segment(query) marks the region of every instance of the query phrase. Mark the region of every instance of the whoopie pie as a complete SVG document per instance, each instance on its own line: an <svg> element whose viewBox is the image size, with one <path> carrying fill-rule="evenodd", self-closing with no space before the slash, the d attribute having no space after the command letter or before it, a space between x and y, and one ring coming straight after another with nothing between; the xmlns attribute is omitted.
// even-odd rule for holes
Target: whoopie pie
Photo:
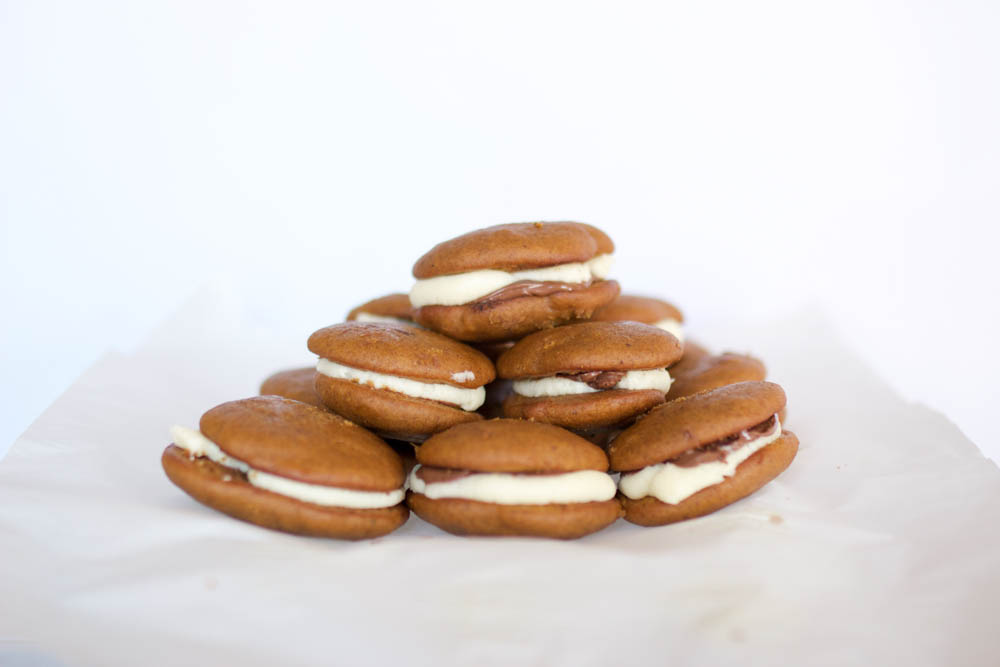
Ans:
<svg viewBox="0 0 1000 667"><path fill-rule="evenodd" d="M674 335L682 344L685 340L683 323L684 319L680 310L672 304L660 299L635 295L621 294L611 303L596 310L591 319L595 321L633 321L652 325L665 330Z"/></svg>
<svg viewBox="0 0 1000 667"><path fill-rule="evenodd" d="M596 309L612 301L621 289L616 281L607 280L615 245L606 234L593 226L574 222L536 222L499 225L471 232L439 244L422 256L413 267L413 275L417 280L409 295L415 319L419 324L459 340L485 342L514 340L534 331L572 321L588 319Z"/></svg>
<svg viewBox="0 0 1000 667"><path fill-rule="evenodd" d="M408 295L404 293L393 293L367 302L356 307L348 313L347 321L394 323L413 324L412 309Z"/></svg>
<svg viewBox="0 0 1000 667"><path fill-rule="evenodd" d="M202 415L199 431L179 426L172 428L173 443L164 450L160 461L169 479L198 502L234 517L267 528L295 534L347 539L371 538L392 532L406 521L409 512L403 503L405 475L401 460L385 442L370 432L329 412L305 403L276 396L264 396L223 403Z"/></svg>
<svg viewBox="0 0 1000 667"><path fill-rule="evenodd" d="M667 401L735 383L750 381L760 381L766 379L766 368L761 361L750 356L732 353L724 353L717 355L707 355L691 360L684 358L669 369L674 381L667 395Z"/></svg>
<svg viewBox="0 0 1000 667"><path fill-rule="evenodd" d="M459 535L518 535L571 539L594 532L614 522L621 514L606 456L600 448L563 429L550 425L519 420L496 419L458 425L425 441L417 450L418 466L410 473L407 503L418 516L448 532Z"/></svg>
<svg viewBox="0 0 1000 667"><path fill-rule="evenodd" d="M672 380L667 368L682 356L681 345L672 334L653 326L634 322L585 322L537 332L522 339L500 357L497 366L499 377L513 381L513 392L503 403L504 416L545 422L582 430L621 424L663 402Z"/></svg>
<svg viewBox="0 0 1000 667"><path fill-rule="evenodd" d="M315 389L315 377L316 373L315 366L310 366L277 372L264 380L260 388L260 395L275 395L307 403L318 407L326 408Z"/></svg>
<svg viewBox="0 0 1000 667"><path fill-rule="evenodd" d="M415 442L462 422L482 420L482 416L475 412L485 401L485 385L495 378L495 367L483 354L468 346L432 331L402 324L346 322L315 331L308 340L308 348L320 357L316 366L315 387L324 404L333 411L386 437Z"/></svg>
<svg viewBox="0 0 1000 667"><path fill-rule="evenodd" d="M783 430L778 414L786 404L785 393L778 384L755 381L730 385L670 401L651 411L609 444L608 453L612 470L620 472L619 493L628 521L645 526L663 525L711 513L756 491L787 468L798 450L798 439L792 432Z"/></svg>

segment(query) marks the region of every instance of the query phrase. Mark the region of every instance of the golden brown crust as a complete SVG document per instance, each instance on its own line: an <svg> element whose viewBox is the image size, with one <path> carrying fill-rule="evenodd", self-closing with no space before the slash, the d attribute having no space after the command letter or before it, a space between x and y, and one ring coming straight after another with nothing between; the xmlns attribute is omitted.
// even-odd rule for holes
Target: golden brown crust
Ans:
<svg viewBox="0 0 1000 667"><path fill-rule="evenodd" d="M264 527L288 533L311 536L353 540L377 537L392 532L406 521L409 515L407 507L402 504L387 508L373 509L354 509L322 506L304 502L252 486L238 472L203 458L190 458L186 451L172 445L167 447L161 458L162 467L170 480L198 502L238 519Z"/></svg>
<svg viewBox="0 0 1000 667"><path fill-rule="evenodd" d="M412 321L412 307L410 303L408 294L402 293L393 293L367 302L356 307L348 313L347 321L354 321L361 312L384 317L392 317Z"/></svg>
<svg viewBox="0 0 1000 667"><path fill-rule="evenodd" d="M666 461L701 445L711 443L762 423L784 407L786 400L785 393L779 385L768 382L742 382L671 401L651 411L619 435L607 448L613 471L633 471L649 465Z"/></svg>
<svg viewBox="0 0 1000 667"><path fill-rule="evenodd" d="M785 431L778 440L756 452L738 467L734 475L720 483L706 488L675 505L666 504L653 497L647 496L636 501L619 494L625 513L626 521L645 526L658 526L709 514L755 492L776 477L790 465L798 450L798 440L794 433Z"/></svg>
<svg viewBox="0 0 1000 667"><path fill-rule="evenodd" d="M683 354L680 360L671 366L669 370L672 376L675 374L675 370L682 373L699 361L702 358L710 355L709 350L701 345L689 339L683 343Z"/></svg>
<svg viewBox="0 0 1000 667"><path fill-rule="evenodd" d="M418 279L489 269L511 272L520 270L586 261L598 254L598 245L606 247L610 240L604 233L588 225L570 222L536 222L504 224L473 231L438 244L419 259L413 267L413 276Z"/></svg>
<svg viewBox="0 0 1000 667"><path fill-rule="evenodd" d="M590 318L595 309L611 301L620 292L620 286L615 280L600 280L588 286L544 296L526 296L495 302L483 302L452 306L430 305L414 310L415 321L423 326L460 340L476 342L506 341L519 338L533 332L571 322Z"/></svg>
<svg viewBox="0 0 1000 667"><path fill-rule="evenodd" d="M460 387L473 388L482 386L496 378L494 366L485 355L471 347L434 332L402 324L380 323L347 322L317 330L308 339L308 349L321 357L349 367L427 382L442 383ZM471 378L465 375L469 371L473 372Z"/></svg>
<svg viewBox="0 0 1000 667"><path fill-rule="evenodd" d="M614 253L615 248L614 244L610 237L604 232L598 228L587 223L575 222L567 222L566 224L575 224L585 229L595 241L597 248L597 255Z"/></svg>
<svg viewBox="0 0 1000 667"><path fill-rule="evenodd" d="M649 325L633 322L584 322L538 332L523 338L497 360L497 369L500 377L511 379L534 378L549 376L562 372L601 370L623 370L665 368L681 357L682 349L676 338L665 331Z"/></svg>
<svg viewBox="0 0 1000 667"><path fill-rule="evenodd" d="M458 425L426 440L417 452L417 461L426 466L486 472L518 473L522 472L561 473L582 470L608 471L608 461L606 455L599 447L564 429L548 424L512 419L495 419Z"/></svg>
<svg viewBox="0 0 1000 667"><path fill-rule="evenodd" d="M278 372L265 379L260 388L260 395L274 395L303 402L325 409L325 406L315 391L314 386L315 366L305 367Z"/></svg>
<svg viewBox="0 0 1000 667"><path fill-rule="evenodd" d="M326 410L297 401L276 396L260 396L224 403L211 409L201 417L200 431L227 454L259 470L307 483L370 491L387 491L399 488L405 480L400 459L385 442L372 433Z"/></svg>
<svg viewBox="0 0 1000 667"><path fill-rule="evenodd" d="M728 353L717 355L710 355L702 357L695 362L682 365L676 364L670 371L674 381L667 395L667 401L732 384L749 381L763 381L766 377L766 368L762 362L750 356Z"/></svg>
<svg viewBox="0 0 1000 667"><path fill-rule="evenodd" d="M566 428L583 430L618 425L650 410L664 401L664 393L656 390L607 390L590 393L552 397L529 398L512 393L504 402L503 409L505 417L524 419L553 424Z"/></svg>
<svg viewBox="0 0 1000 667"><path fill-rule="evenodd" d="M527 536L563 539L574 539L593 533L606 527L623 515L618 499L599 502L541 505L503 505L456 498L431 499L419 493L407 492L407 505L424 520L450 533L457 535L503 536Z"/></svg>
<svg viewBox="0 0 1000 667"><path fill-rule="evenodd" d="M654 324L665 319L673 319L683 322L683 314L673 305L660 299L635 295L622 294L615 301L595 311L592 320L597 321L633 321L648 324Z"/></svg>
<svg viewBox="0 0 1000 667"><path fill-rule="evenodd" d="M416 441L460 423L482 420L481 415L433 401L412 397L385 389L376 389L370 386L316 374L316 391L329 409L387 437Z"/></svg>

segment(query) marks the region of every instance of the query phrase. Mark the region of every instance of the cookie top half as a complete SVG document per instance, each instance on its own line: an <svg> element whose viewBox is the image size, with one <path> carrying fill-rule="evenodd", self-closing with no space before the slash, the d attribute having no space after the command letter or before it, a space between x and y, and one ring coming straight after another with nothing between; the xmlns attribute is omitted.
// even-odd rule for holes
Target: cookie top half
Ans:
<svg viewBox="0 0 1000 667"><path fill-rule="evenodd" d="M608 452L613 470L630 471L672 459L690 450L721 440L765 422L781 410L786 404L785 391L778 385L770 382L756 381L734 384L670 401L654 409L621 434L609 445Z"/></svg>
<svg viewBox="0 0 1000 667"><path fill-rule="evenodd" d="M440 243L422 256L413 267L414 278L422 279L488 269L510 272L587 261L598 255L612 253L615 245L604 232L590 225L574 222L536 222L503 224L473 231Z"/></svg>
<svg viewBox="0 0 1000 667"><path fill-rule="evenodd" d="M486 421L465 423L455 426L426 440L417 450L417 461L423 465L434 467L482 472L523 473L562 473L583 470L608 471L607 456L599 447L564 429L548 424L512 419L494 419Z"/></svg>
<svg viewBox="0 0 1000 667"><path fill-rule="evenodd" d="M682 347L675 337L664 330L645 324L633 322L585 322L540 331L523 338L497 360L497 371L501 378L514 379L549 376L558 373L571 373L583 371L610 371L663 368L677 361L682 356Z"/></svg>
<svg viewBox="0 0 1000 667"><path fill-rule="evenodd" d="M473 388L482 386L495 379L495 369L489 359L477 350L438 333L401 324L355 322L332 325L314 332L308 340L308 349L323 358L353 368L429 382L448 384L458 387Z"/></svg>
<svg viewBox="0 0 1000 667"><path fill-rule="evenodd" d="M224 403L206 412L200 420L200 431L226 454L258 470L305 483L368 491L390 491L398 489L404 482L404 470L399 456L381 439L370 432L328 411L301 402L274 396L262 396Z"/></svg>

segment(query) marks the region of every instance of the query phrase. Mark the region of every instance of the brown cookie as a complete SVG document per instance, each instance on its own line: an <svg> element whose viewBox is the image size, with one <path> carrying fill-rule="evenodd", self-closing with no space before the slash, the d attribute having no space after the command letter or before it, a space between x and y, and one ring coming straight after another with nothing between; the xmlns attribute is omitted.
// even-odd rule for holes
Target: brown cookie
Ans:
<svg viewBox="0 0 1000 667"><path fill-rule="evenodd" d="M572 433L551 425L515 420L498 419L461 425L429 438L417 451L418 468L411 474L407 504L423 519L456 535L520 535L569 539L589 534L614 522L621 514L620 506L614 496L614 483L606 473L608 460L601 449ZM530 494L536 502L518 502L519 494ZM453 486L456 480L466 485L460 489Z"/></svg>
<svg viewBox="0 0 1000 667"><path fill-rule="evenodd" d="M633 523L645 526L658 526L706 515L731 504L753 493L775 478L789 466L797 452L799 441L794 433L786 430L777 441L755 453L738 467L737 474L696 493L677 504L666 504L651 496L633 500L623 495L619 496L626 513L625 519Z"/></svg>
<svg viewBox="0 0 1000 667"><path fill-rule="evenodd" d="M653 326L632 322L586 322L538 332L522 339L496 362L501 378L514 380L514 392L504 402L505 416L547 422L574 429L587 430L625 423L662 402L669 385L669 374L664 370L681 356L681 348L675 336Z"/></svg>
<svg viewBox="0 0 1000 667"><path fill-rule="evenodd" d="M301 402L274 396L263 396L221 404L204 414L200 422L201 434L178 432L185 440L178 439L165 450L160 462L171 481L201 503L239 519L283 532L355 540L389 533L406 521L409 512L400 502L405 470L398 456L379 437L332 413ZM211 441L206 446L201 436Z"/></svg>
<svg viewBox="0 0 1000 667"><path fill-rule="evenodd" d="M413 323L412 308L407 293L393 293L367 302L356 307L348 313L347 321L389 322L404 323Z"/></svg>
<svg viewBox="0 0 1000 667"><path fill-rule="evenodd" d="M610 302L621 290L616 282L605 280L606 264L601 258L614 252L614 245L606 234L592 226L573 222L502 224L472 232L439 244L418 260L412 274L419 280L410 293L415 322L460 340L482 342L513 340L535 331L572 321L588 319L596 309ZM477 271L514 273L526 271L548 270L564 265L576 266L565 278L554 275L512 275L502 280L495 275L484 283L478 282Z"/></svg>
<svg viewBox="0 0 1000 667"><path fill-rule="evenodd" d="M260 395L275 395L299 401L324 408L325 406L315 390L315 366L311 366L278 372L270 376L261 384Z"/></svg>
<svg viewBox="0 0 1000 667"><path fill-rule="evenodd" d="M683 369L687 366L695 363L703 357L707 356L711 353L707 348L692 340L686 339L683 345L683 354L680 360L670 367L673 376L674 369Z"/></svg>
<svg viewBox="0 0 1000 667"><path fill-rule="evenodd" d="M619 435L607 448L612 469L623 472L619 485L627 520L644 525L659 525L712 512L750 494L778 475L789 465L797 450L798 441L792 432L784 431L774 416L785 407L785 392L776 384L758 381L733 384L671 401L653 410Z"/></svg>
<svg viewBox="0 0 1000 667"><path fill-rule="evenodd" d="M591 319L595 321L606 321L610 322L625 321L632 321L654 325L665 320L673 320L682 323L684 319L681 311L672 304L663 300L654 298L634 295L622 294L609 304L595 311Z"/></svg>
<svg viewBox="0 0 1000 667"><path fill-rule="evenodd" d="M348 322L318 330L309 339L308 348L321 357L314 386L326 406L353 421L388 437L415 441L459 423L482 419L474 410L482 405L485 395L484 386L495 378L495 370L491 362L480 352L434 332L399 324Z"/></svg>
<svg viewBox="0 0 1000 667"><path fill-rule="evenodd" d="M667 395L667 401L712 389L740 382L765 380L766 368L762 362L750 356L731 353L724 353L719 355L706 355L691 361L684 359L670 369L674 381Z"/></svg>
<svg viewBox="0 0 1000 667"><path fill-rule="evenodd" d="M599 254L614 252L614 246L609 237L593 226L574 222L528 222L497 225L473 231L438 244L420 258L413 267L413 277L422 279L486 269L510 272L587 261Z"/></svg>

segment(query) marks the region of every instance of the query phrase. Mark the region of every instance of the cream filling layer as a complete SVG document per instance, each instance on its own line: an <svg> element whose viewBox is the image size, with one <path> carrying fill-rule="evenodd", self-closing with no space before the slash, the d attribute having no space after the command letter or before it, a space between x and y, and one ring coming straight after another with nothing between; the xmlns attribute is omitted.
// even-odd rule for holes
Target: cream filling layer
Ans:
<svg viewBox="0 0 1000 667"><path fill-rule="evenodd" d="M416 323L411 320L407 319L389 316L378 315L362 311L356 314L354 321L361 322L388 323L402 324L419 327Z"/></svg>
<svg viewBox="0 0 1000 667"><path fill-rule="evenodd" d="M226 467L235 469L245 474L251 485L282 495L313 504L358 509L372 509L390 507L401 503L405 494L404 488L386 492L361 491L306 483L257 470L247 464L224 453L218 446L199 431L181 426L173 426L170 430L173 443L186 451L193 457L204 457Z"/></svg>
<svg viewBox="0 0 1000 667"><path fill-rule="evenodd" d="M679 320L672 318L666 318L653 324L653 326L662 329L675 336L679 342L684 343L684 336L683 325Z"/></svg>
<svg viewBox="0 0 1000 667"><path fill-rule="evenodd" d="M513 392L526 397L551 397L575 394L591 393L603 390L595 389L583 382L564 377L553 376L543 378L513 381ZM625 375L612 389L638 390L654 389L667 393L673 381L666 369L652 369L650 370L636 370L628 371Z"/></svg>
<svg viewBox="0 0 1000 667"><path fill-rule="evenodd" d="M332 378L351 381L371 386L376 389L386 389L417 398L421 398L453 404L466 411L474 411L485 402L485 387L463 388L441 383L430 383L348 367L321 357L317 363L317 372Z"/></svg>
<svg viewBox="0 0 1000 667"><path fill-rule="evenodd" d="M726 461L713 461L690 467L682 467L668 462L651 465L632 473L623 473L620 478L619 488L624 495L631 499L637 499L648 496L652 496L667 504L677 504L701 490L720 483L735 473L738 466L759 450L777 440L782 434L781 425L775 416L776 428L772 434L762 436L738 447L723 445L720 449L727 452Z"/></svg>
<svg viewBox="0 0 1000 667"><path fill-rule="evenodd" d="M609 474L592 470L586 470L550 475L520 475L505 473L474 473L454 480L428 483L416 475L421 466L417 464L411 472L408 482L409 488L432 499L449 498L459 498L503 505L540 505L607 501L616 495L616 484Z"/></svg>
<svg viewBox="0 0 1000 667"><path fill-rule="evenodd" d="M513 272L494 270L481 270L417 280L409 294L411 305L416 308L431 305L456 306L472 302L508 285L525 280L543 282L548 281L581 284L604 278L609 274L613 259L613 254L601 254L586 262L572 263Z"/></svg>

